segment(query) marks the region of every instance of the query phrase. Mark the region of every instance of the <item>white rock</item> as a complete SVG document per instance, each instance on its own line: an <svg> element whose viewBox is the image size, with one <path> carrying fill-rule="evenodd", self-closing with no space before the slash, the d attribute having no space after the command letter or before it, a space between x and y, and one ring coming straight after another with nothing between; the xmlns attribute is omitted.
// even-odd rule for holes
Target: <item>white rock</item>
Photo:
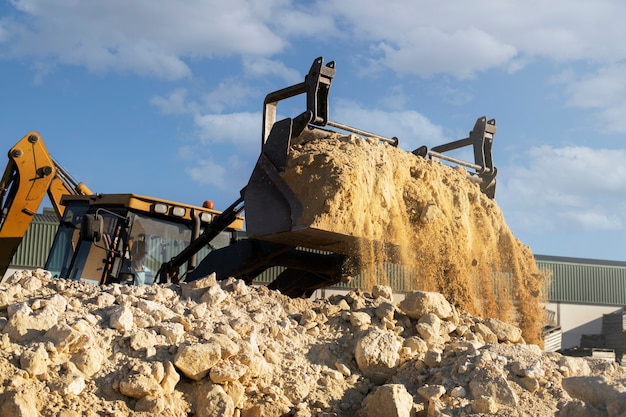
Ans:
<svg viewBox="0 0 626 417"><path fill-rule="evenodd" d="M626 387L622 385L611 384L605 377L599 376L576 376L562 379L562 385L565 390L571 397L576 398L596 406L603 404L609 404L615 401L626 399Z"/></svg>
<svg viewBox="0 0 626 417"><path fill-rule="evenodd" d="M497 319L493 318L486 318L483 322L497 337L499 342L504 342L519 343L522 338L522 332L520 328L516 326L509 324Z"/></svg>
<svg viewBox="0 0 626 417"><path fill-rule="evenodd" d="M186 344L179 347L174 359L174 365L189 378L198 381L205 377L213 366L221 359L221 351L219 345L213 344L197 343L199 344Z"/></svg>
<svg viewBox="0 0 626 417"><path fill-rule="evenodd" d="M176 344L181 343L184 339L185 332L184 325L180 323L170 322L163 322L158 328L158 332L165 337L167 343L172 344Z"/></svg>
<svg viewBox="0 0 626 417"><path fill-rule="evenodd" d="M32 377L45 374L47 371L49 360L48 354L43 344L38 344L23 352L20 356L20 367L27 372Z"/></svg>
<svg viewBox="0 0 626 417"><path fill-rule="evenodd" d="M413 414L413 397L407 391L405 386L400 384L387 384L379 387L373 392L366 397L363 401L362 406L358 413L359 417L411 417Z"/></svg>
<svg viewBox="0 0 626 417"><path fill-rule="evenodd" d="M399 364L400 358L399 351L402 345L398 340L394 334L382 330L376 327L371 327L363 337L358 340L355 350L355 358L361 372L374 383L379 384L386 382L389 378L395 374L396 368Z"/></svg>
<svg viewBox="0 0 626 417"><path fill-rule="evenodd" d="M445 298L442 294L435 292L430 292L417 291L406 294L403 300L398 305L399 309L408 316L415 319L420 319L424 314L432 313L443 319L451 318L453 315L453 309L449 302Z"/></svg>
<svg viewBox="0 0 626 417"><path fill-rule="evenodd" d="M125 304L118 306L112 308L109 313L109 321L110 327L115 329L122 330L130 330L133 326L134 321L133 313L130 306Z"/></svg>
<svg viewBox="0 0 626 417"><path fill-rule="evenodd" d="M206 384L198 395L196 409L196 417L214 417L233 416L235 411L234 407L234 403L232 399L224 390L220 385L210 384Z"/></svg>
<svg viewBox="0 0 626 417"><path fill-rule="evenodd" d="M374 298L384 298L390 300L393 298L393 291L391 287L386 285L375 285L372 289L372 294Z"/></svg>

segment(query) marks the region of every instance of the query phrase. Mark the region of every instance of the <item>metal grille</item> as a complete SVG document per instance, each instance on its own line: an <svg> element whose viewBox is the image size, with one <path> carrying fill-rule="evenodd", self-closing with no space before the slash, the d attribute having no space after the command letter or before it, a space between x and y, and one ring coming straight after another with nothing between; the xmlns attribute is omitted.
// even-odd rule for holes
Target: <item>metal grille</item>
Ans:
<svg viewBox="0 0 626 417"><path fill-rule="evenodd" d="M34 219L17 249L11 264L14 267L18 267L36 268L43 267L46 261L49 250L52 245L58 224L54 216L36 215Z"/></svg>

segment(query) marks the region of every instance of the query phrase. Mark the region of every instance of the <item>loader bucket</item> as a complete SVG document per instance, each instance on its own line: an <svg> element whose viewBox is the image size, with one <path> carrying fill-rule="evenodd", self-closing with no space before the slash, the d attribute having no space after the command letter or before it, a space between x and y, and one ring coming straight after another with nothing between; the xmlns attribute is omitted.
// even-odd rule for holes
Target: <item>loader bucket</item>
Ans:
<svg viewBox="0 0 626 417"><path fill-rule="evenodd" d="M268 94L264 100L262 142L262 151L247 185L242 191L245 208L246 230L248 237L294 247L301 247L358 257L364 247L385 251L391 258L395 257L395 243L390 241L399 236L388 236L386 228L375 234L367 233L360 228L372 219L366 217L359 221L344 221L351 213L342 213L346 209L345 200L338 202L340 195L333 191L351 187L345 182L358 181L348 178L338 184L328 184L329 175L321 174L319 182L306 184L307 191L291 188L294 183L286 172L288 167L301 166L296 160L290 160L290 148L336 134L327 128L335 128L375 143L397 148L399 138L382 136L330 120L328 108L328 96L335 69L334 61L324 66L322 57L315 59L303 82ZM488 120L483 116L478 119L469 137L428 150L424 145L412 152L396 153L401 162L401 170L406 171L419 160L442 160L474 170L476 173L466 172L471 181L480 185L480 190L491 199L494 195L496 170L491 157L491 147L495 130L495 120ZM301 94L306 95L306 110L297 117L276 121L277 104L281 101ZM448 152L469 146L473 147L475 162L471 163L449 156ZM382 202L372 206L384 209L389 205ZM335 155L334 148L328 151L330 159ZM324 186L330 193L317 192ZM361 209L368 201L360 201ZM353 212L360 209L350 205Z"/></svg>
<svg viewBox="0 0 626 417"><path fill-rule="evenodd" d="M358 256L361 244L365 243L363 238L341 228L335 228L333 224L320 224L306 212L316 196L303 200L298 191L291 188L281 175L287 164L288 153L292 135L297 137L300 129L298 121L287 119L275 124L265 144L247 185L244 189L246 232L249 237L295 247L301 247L351 256ZM307 135L328 134L324 130L307 127Z"/></svg>

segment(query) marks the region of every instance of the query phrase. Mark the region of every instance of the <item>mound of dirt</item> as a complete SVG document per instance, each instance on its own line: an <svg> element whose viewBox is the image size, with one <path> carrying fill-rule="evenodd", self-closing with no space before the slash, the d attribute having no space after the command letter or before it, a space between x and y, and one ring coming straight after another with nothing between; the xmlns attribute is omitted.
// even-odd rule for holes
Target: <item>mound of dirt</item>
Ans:
<svg viewBox="0 0 626 417"><path fill-rule="evenodd" d="M0 287L0 416L243 416L355 416L368 417L497 415L502 416L619 416L626 412L623 383L626 373L617 364L544 352L537 346L524 343L520 329L497 319L480 319L454 307L438 292L410 292L401 302L394 302L389 286L374 286L371 292L352 292L318 300L291 299L262 287L251 287L238 280L215 281L213 277L182 285L110 286L99 287L50 277L48 271L19 271Z"/></svg>
<svg viewBox="0 0 626 417"><path fill-rule="evenodd" d="M376 277L363 285L367 290L379 283L385 283L385 275L376 270L387 261L404 265L405 289L441 292L456 306L475 315L498 318L521 327L528 342L541 343L540 332L545 321L542 306L545 277L537 268L531 250L513 235L495 201L487 197L474 182L467 180L467 170L416 156L386 143L329 132L325 139L305 134L293 141L283 178L304 205L304 213L296 223L318 229L361 238L360 259L366 261L366 277ZM400 255L382 250L382 243L391 243L399 249Z"/></svg>

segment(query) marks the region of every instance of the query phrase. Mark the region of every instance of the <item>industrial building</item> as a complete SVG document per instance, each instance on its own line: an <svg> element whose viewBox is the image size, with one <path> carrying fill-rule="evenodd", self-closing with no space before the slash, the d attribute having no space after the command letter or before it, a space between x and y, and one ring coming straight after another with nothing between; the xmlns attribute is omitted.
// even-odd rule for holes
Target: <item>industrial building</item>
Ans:
<svg viewBox="0 0 626 417"><path fill-rule="evenodd" d="M621 345L626 346L626 332L622 324L623 308L626 304L626 262L539 255L535 255L537 265L545 274L548 279L546 309L553 314L553 324L562 331L561 348L578 347L587 343L606 344L617 351L621 351ZM16 270L40 267L45 264L48 251L52 243L58 222L57 218L52 209L44 209L44 213L36 215L13 259L11 267L7 272L7 276Z"/></svg>

